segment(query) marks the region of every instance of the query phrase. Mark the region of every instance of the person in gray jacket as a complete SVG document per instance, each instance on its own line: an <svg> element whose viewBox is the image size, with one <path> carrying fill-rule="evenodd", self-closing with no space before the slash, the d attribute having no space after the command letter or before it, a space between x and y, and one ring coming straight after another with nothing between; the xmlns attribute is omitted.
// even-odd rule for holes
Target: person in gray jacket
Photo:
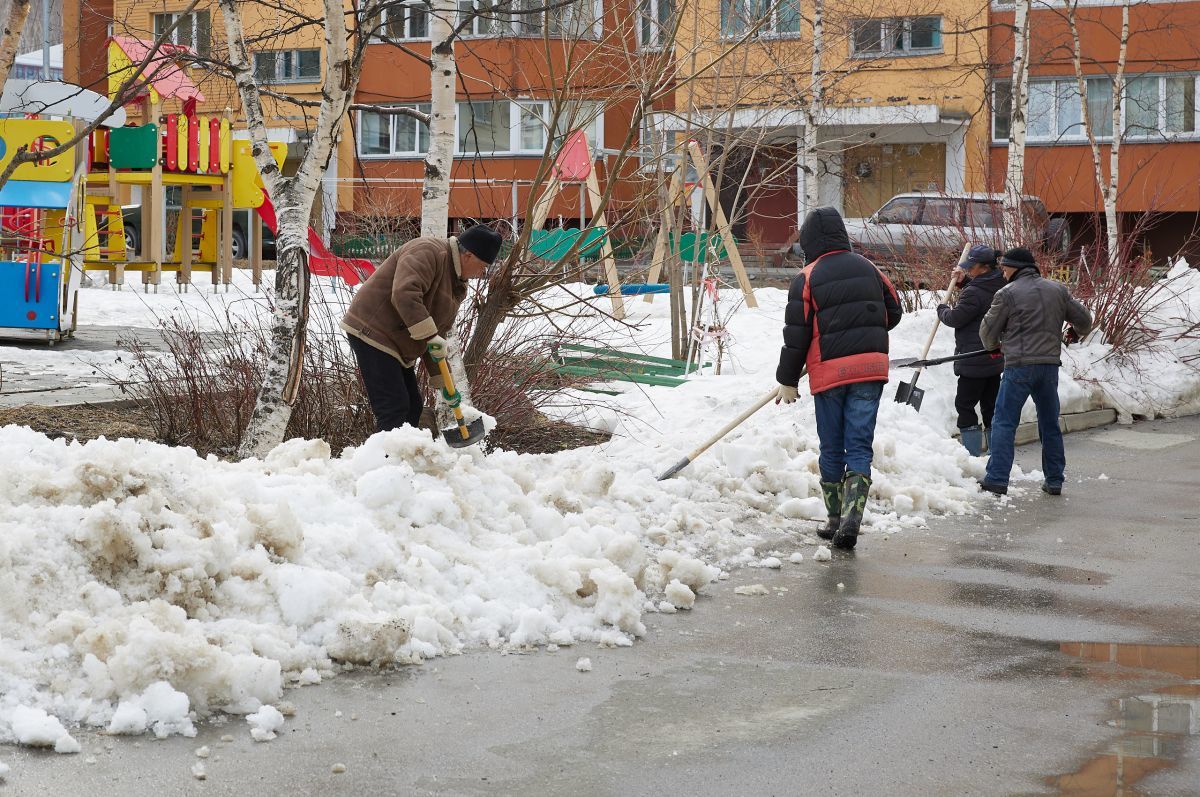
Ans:
<svg viewBox="0 0 1200 797"><path fill-rule="evenodd" d="M1064 321L1069 323L1076 339L1084 337L1092 329L1092 318L1086 309L1070 295L1065 285L1041 278L1033 253L1024 248L1011 248L998 260L1008 284L997 292L980 326L980 336L984 347L990 350L1003 349L1004 367L990 435L990 453L985 478L979 483L984 490L998 494L1007 493L1014 452L1016 429L1027 398L1033 397L1042 447L1043 491L1051 495L1061 495L1066 461L1063 439L1059 425L1058 381Z"/></svg>

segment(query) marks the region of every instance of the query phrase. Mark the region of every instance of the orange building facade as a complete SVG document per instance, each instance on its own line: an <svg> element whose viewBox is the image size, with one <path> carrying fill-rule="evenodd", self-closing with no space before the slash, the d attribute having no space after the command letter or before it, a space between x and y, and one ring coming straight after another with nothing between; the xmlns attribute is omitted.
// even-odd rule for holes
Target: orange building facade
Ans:
<svg viewBox="0 0 1200 797"><path fill-rule="evenodd" d="M1200 253L1200 114L1200 2L1153 2L1132 4L1125 72L1126 89L1117 137L1120 142L1118 207L1124 230L1138 230L1138 247L1160 263L1181 254L1194 257ZM1041 197L1051 213L1067 217L1077 244L1093 240L1103 225L1103 208L1092 152L1082 120L1081 102L1072 57L1073 41L1065 9L1035 5L1031 18L1030 79L1025 192ZM1089 112L1100 147L1104 177L1107 181L1112 137L1112 81L1117 76L1122 12L1120 5L1082 1L1076 9ZM989 179L994 188L1002 186L1007 162L1012 46L1012 5L993 6L989 48L993 74L988 105L992 116Z"/></svg>
<svg viewBox="0 0 1200 797"><path fill-rule="evenodd" d="M511 19L477 19L454 46L459 76L450 205L451 226L481 220L522 224L536 199L539 166L554 155L568 131L584 129L590 143L602 193L613 182L609 213L637 195L643 182L638 177L636 106L640 82L646 77L628 0L580 0L547 14L513 15ZM361 111L354 116L355 160L353 169L354 215L346 224L382 219L402 220L414 225L419 218L428 130L414 118ZM393 42L370 44L355 101L361 104L414 107L428 113L431 82L429 68L422 60L430 54L427 17L410 5L404 18L389 19L384 26ZM546 226L578 226L592 217L583 185L567 184L550 209Z"/></svg>

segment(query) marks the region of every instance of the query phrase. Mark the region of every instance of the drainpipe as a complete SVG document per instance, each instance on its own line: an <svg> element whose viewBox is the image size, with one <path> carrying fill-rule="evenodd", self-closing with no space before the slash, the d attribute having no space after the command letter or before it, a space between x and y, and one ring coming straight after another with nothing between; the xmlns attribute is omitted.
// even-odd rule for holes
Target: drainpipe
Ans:
<svg viewBox="0 0 1200 797"><path fill-rule="evenodd" d="M42 53L43 59L43 80L50 80L50 19L49 0L42 0L42 19L43 49Z"/></svg>

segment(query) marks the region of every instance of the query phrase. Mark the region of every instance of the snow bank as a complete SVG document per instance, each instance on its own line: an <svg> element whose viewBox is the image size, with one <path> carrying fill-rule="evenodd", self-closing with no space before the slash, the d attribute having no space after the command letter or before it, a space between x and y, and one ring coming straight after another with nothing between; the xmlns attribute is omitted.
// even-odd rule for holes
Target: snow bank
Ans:
<svg viewBox="0 0 1200 797"><path fill-rule="evenodd" d="M823 516L811 395L788 407L769 404L678 476L662 483L655 476L773 386L786 292L762 289L757 310L740 310L729 323L730 356L720 376L704 374L677 388L627 387L593 418L616 435L603 447L538 456L453 450L413 429L380 435L334 459L323 442L287 442L262 461L226 463L183 449L127 440L69 444L14 427L0 429L0 741L78 749L64 723L107 729L111 733L195 734L194 720L216 710L247 715L256 738L271 738L283 721L277 705L285 686L318 683L345 665L389 666L477 648L551 648L583 642L627 646L644 633L642 612L688 610L725 565L782 566L781 556L756 554L755 542L787 536L801 540ZM926 370L920 380L927 393L921 413L890 401L901 372L885 390L875 438L874 482L864 518L867 535L922 526L932 514L975 512L982 466L953 439L955 378L949 365ZM1129 407L1171 413L1200 405L1200 387L1182 349L1119 368L1093 343L1069 349L1061 387L1065 412L1092 408L1119 392ZM609 324L601 333L613 346L669 355L667 301L654 302L627 301L633 327ZM1160 309L1163 327L1200 316L1200 274L1176 270L1177 295ZM932 310L908 314L892 338L892 356L917 356L933 322ZM126 290L95 303L122 324L156 299ZM183 298L184 310L235 307L262 313L261 299L193 298ZM340 294L324 286L320 313L336 316ZM944 330L932 355L950 354L954 337ZM738 595L766 594L765 586L737 586ZM831 552L821 545L811 558L827 562ZM1171 363L1173 377L1155 376Z"/></svg>

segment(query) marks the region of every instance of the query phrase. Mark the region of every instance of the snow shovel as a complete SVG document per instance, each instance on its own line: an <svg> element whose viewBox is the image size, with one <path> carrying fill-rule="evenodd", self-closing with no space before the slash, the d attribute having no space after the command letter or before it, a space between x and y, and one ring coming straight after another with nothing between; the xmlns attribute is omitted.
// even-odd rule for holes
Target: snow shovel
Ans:
<svg viewBox="0 0 1200 797"><path fill-rule="evenodd" d="M451 448L464 448L475 444L482 440L487 434L482 416L467 424L464 418L461 408L462 397L456 388L446 359L435 356L431 350L430 355L438 367L444 382L442 394L452 411L457 422L456 426L441 430L444 439Z"/></svg>
<svg viewBox="0 0 1200 797"><path fill-rule="evenodd" d="M980 350L963 353L937 358L923 360L915 358L907 358L893 359L889 361L889 367L906 367L923 368L971 358L983 355L990 355L994 353L987 350Z"/></svg>
<svg viewBox="0 0 1200 797"><path fill-rule="evenodd" d="M761 398L720 430L715 435L678 462L658 477L657 481L663 481L674 476L694 461L709 448L754 414L771 401L778 397L778 387Z"/></svg>
<svg viewBox="0 0 1200 797"><path fill-rule="evenodd" d="M924 390L916 386L924 366L917 366L918 370L914 374L910 382L900 382L898 386L895 401L908 404L919 412L923 400ZM927 358L933 342L940 325L940 319L935 319L935 323L928 337L918 362ZM958 274L957 262L946 291L947 299L957 283ZM969 252L970 242L964 246L958 262L962 262Z"/></svg>

